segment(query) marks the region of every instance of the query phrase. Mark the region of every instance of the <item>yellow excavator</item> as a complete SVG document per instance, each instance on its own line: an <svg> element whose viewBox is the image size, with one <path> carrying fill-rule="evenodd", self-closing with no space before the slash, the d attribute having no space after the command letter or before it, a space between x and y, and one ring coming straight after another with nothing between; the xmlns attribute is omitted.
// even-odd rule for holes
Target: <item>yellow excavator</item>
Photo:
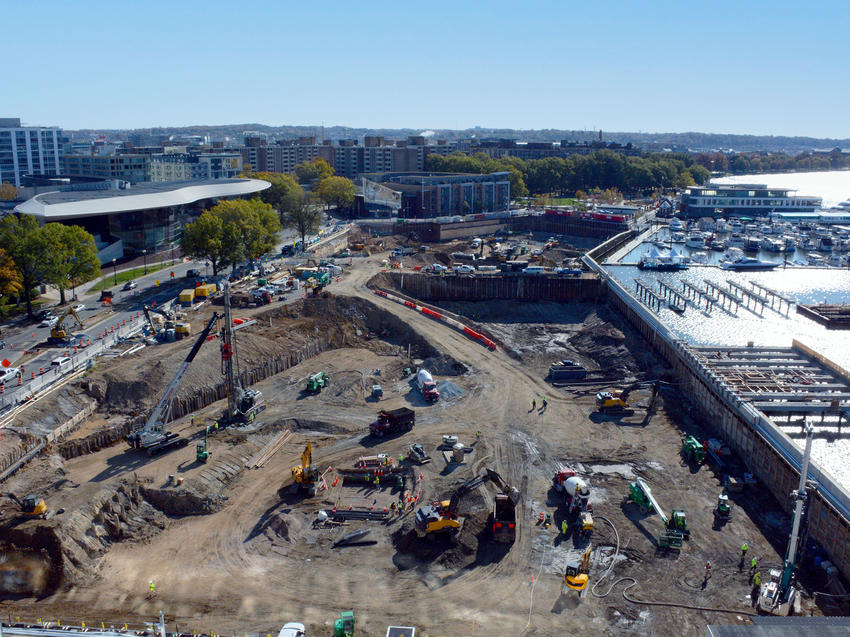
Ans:
<svg viewBox="0 0 850 637"><path fill-rule="evenodd" d="M311 496L315 496L319 477L319 472L318 467L312 464L312 450L311 443L309 440L301 457L301 464L292 468L291 472L295 483L294 486L297 490L306 491Z"/></svg>
<svg viewBox="0 0 850 637"><path fill-rule="evenodd" d="M69 306L65 312L59 317L54 325L51 329L50 336L48 339L48 343L65 343L68 339L68 335L63 327L63 323L69 316L73 316L81 329L85 329L83 324L73 307Z"/></svg>
<svg viewBox="0 0 850 637"><path fill-rule="evenodd" d="M610 391L605 391L597 393L596 398L596 407L599 412L612 411L623 411L629 409L628 398L632 391L639 387L642 383L635 383L623 389Z"/></svg>
<svg viewBox="0 0 850 637"><path fill-rule="evenodd" d="M564 583L567 588L578 591L584 590L588 584L588 574L589 564L592 548L589 544L587 548L582 556L581 560L572 560L566 564Z"/></svg>
<svg viewBox="0 0 850 637"><path fill-rule="evenodd" d="M36 495L28 495L21 500L14 493L7 493L8 497L16 503L20 508L20 516L28 518L46 517L47 509L44 499Z"/></svg>

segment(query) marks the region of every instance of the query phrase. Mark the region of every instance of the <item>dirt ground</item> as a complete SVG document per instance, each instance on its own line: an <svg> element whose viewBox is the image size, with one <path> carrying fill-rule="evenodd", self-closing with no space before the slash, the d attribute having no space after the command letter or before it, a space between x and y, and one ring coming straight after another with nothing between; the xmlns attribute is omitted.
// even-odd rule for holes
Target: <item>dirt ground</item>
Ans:
<svg viewBox="0 0 850 637"><path fill-rule="evenodd" d="M453 305L447 308L480 321L510 347L514 355L488 350L463 335L369 291L365 282L379 268L380 256L361 260L330 292L368 299L382 314L361 320L344 312L328 314L329 302L309 300L237 335L246 357L293 347L314 328L338 332L337 346L258 384L269 406L249 428L220 431L210 441L213 457L206 466L195 461L194 442L224 407L218 402L170 427L192 439L190 446L150 459L119 444L65 462L57 455L41 456L7 482L8 491L43 493L50 509L65 511L49 521L11 524L13 542L26 549L25 535L45 526L63 543L64 579L38 597L22 593L0 602L0 611L27 618L56 617L66 623L83 619L90 625L154 620L162 608L169 623L184 631L275 633L287 620L304 622L310 635L328 635L340 611L355 610L358 634L384 635L388 624L413 625L425 636L510 634L703 635L706 623L744 623L752 610L747 570L739 570L740 545L745 541L762 565L779 564L788 522L776 506L759 501L757 490L734 496L732 521L717 527L713 513L722 478L708 466L689 467L680 456L682 431L701 433L681 397L668 387L647 419L648 391L634 394L634 414L620 418L595 413L594 387L555 387L545 381L545 370L554 359L577 358L599 373L600 386L616 387L615 379L662 377L664 370L646 346L610 308L590 305ZM421 442L434 460L416 469L404 490L421 491L423 502L447 498L460 483L491 467L520 492L517 539L511 546L496 545L487 538L486 523L494 488L487 484L462 501L464 524L456 539L421 540L411 535L412 511L383 523L356 521L341 527L315 527L318 510L349 506L384 507L404 495L393 484L334 486L333 476L365 454L386 453L397 459L411 442ZM595 519L589 588L582 595L562 589L565 563L583 552L587 542L575 535L560 535L564 499L551 489L552 473L560 466L571 466L589 481ZM132 399L115 397L116 409L147 408L156 401L158 383L144 380L153 372L166 379L186 348L177 343L170 350L149 348L137 360L107 363L95 378L104 397L115 391L133 392ZM681 551L659 552L656 541L663 528L658 514L643 515L623 499L636 476L647 481L663 508L685 507L692 535ZM291 472L308 440L325 479L328 487L312 499L290 494ZM377 409L404 406L417 411L413 431L377 441L366 434ZM426 404L402 371L411 364L405 344L420 341L411 358L425 361L445 392L439 403ZM462 465L447 465L437 447L443 434L455 434L470 448ZM191 386L202 386L218 376L217 349L209 346L190 380ZM636 578L630 597L734 611L726 613L630 603L623 598L624 577ZM285 428L294 433L261 469L244 467ZM330 386L316 396L303 392L305 377L321 369L331 376ZM357 546L333 547L342 535L362 527L372 530ZM552 513L554 524L547 529L537 522L540 511ZM379 403L368 395L376 381L385 391ZM610 564L619 536L619 552L610 574L600 581ZM147 599L149 580L156 582L157 599ZM712 577L704 581L705 562L711 560ZM386 329L368 331L379 319Z"/></svg>

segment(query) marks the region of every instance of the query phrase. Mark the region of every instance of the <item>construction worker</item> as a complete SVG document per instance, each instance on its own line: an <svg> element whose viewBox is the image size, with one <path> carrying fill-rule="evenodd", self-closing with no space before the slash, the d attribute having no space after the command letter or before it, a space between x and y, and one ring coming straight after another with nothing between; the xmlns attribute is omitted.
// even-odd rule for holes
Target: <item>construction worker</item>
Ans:
<svg viewBox="0 0 850 637"><path fill-rule="evenodd" d="M195 417L194 413L192 413L190 419L191 425L194 426L195 422Z"/></svg>
<svg viewBox="0 0 850 637"><path fill-rule="evenodd" d="M753 557L751 561L751 573L755 573L757 569L757 557Z"/></svg>
<svg viewBox="0 0 850 637"><path fill-rule="evenodd" d="M748 550L748 545L744 542L741 547L741 559L743 560L745 557Z"/></svg>
<svg viewBox="0 0 850 637"><path fill-rule="evenodd" d="M544 398L542 398L542 409L545 411L547 408L547 400L544 396Z"/></svg>
<svg viewBox="0 0 850 637"><path fill-rule="evenodd" d="M149 583L149 596L154 597L152 596L156 596L156 592L154 580L150 580Z"/></svg>
<svg viewBox="0 0 850 637"><path fill-rule="evenodd" d="M760 587L761 579L760 572L756 572L753 576L753 586L756 588Z"/></svg>
<svg viewBox="0 0 850 637"><path fill-rule="evenodd" d="M376 489L380 484L380 479L376 474L374 482Z"/></svg>
<svg viewBox="0 0 850 637"><path fill-rule="evenodd" d="M568 524L566 520L563 520L561 526L562 535L567 537L568 531Z"/></svg>
<svg viewBox="0 0 850 637"><path fill-rule="evenodd" d="M705 580L707 581L711 576L711 565L710 561L707 561L705 567Z"/></svg>
<svg viewBox="0 0 850 637"><path fill-rule="evenodd" d="M536 410L536 398L532 400L532 411Z"/></svg>
<svg viewBox="0 0 850 637"><path fill-rule="evenodd" d="M476 433L476 440L480 440L481 435L481 431L479 430L477 430Z"/></svg>

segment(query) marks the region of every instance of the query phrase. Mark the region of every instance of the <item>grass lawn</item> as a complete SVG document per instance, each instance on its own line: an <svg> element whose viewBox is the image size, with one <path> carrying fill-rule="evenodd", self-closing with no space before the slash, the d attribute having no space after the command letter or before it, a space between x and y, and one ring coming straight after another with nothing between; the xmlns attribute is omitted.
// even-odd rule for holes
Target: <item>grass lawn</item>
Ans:
<svg viewBox="0 0 850 637"><path fill-rule="evenodd" d="M156 271L172 267L172 262L149 264L146 269L143 266L124 271L118 272L117 277L113 274L106 274L106 266L103 267L104 274L100 281L91 287L89 291L98 291L116 286L145 275L145 271L149 274Z"/></svg>
<svg viewBox="0 0 850 637"><path fill-rule="evenodd" d="M557 198L553 198L552 201L554 205L563 206L574 206L578 204L577 200L573 198L568 198L561 197Z"/></svg>

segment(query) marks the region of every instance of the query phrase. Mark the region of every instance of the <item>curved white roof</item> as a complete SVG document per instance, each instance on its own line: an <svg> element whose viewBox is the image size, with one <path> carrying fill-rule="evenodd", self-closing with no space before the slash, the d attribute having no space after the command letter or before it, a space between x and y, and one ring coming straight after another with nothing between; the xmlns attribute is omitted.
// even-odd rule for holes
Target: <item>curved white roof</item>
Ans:
<svg viewBox="0 0 850 637"><path fill-rule="evenodd" d="M221 179L213 180L174 182L145 182L123 190L100 190L56 191L39 194L15 207L15 211L40 217L47 221L80 217L104 215L182 205L205 199L249 195L269 188L271 184L263 180L251 179Z"/></svg>

